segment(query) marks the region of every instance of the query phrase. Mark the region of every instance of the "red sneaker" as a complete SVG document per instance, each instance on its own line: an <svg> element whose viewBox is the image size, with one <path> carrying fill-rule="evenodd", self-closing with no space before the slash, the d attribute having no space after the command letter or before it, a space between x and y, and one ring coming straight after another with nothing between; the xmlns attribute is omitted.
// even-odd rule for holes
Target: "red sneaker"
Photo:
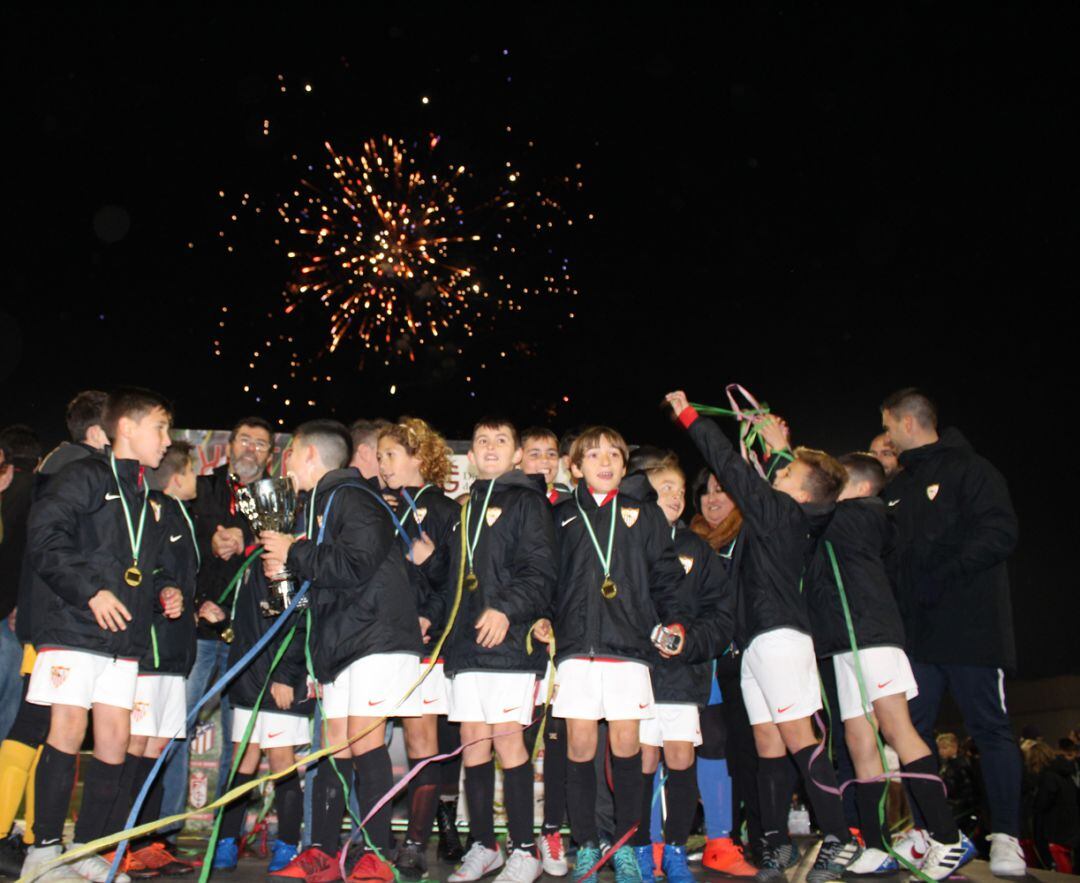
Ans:
<svg viewBox="0 0 1080 883"><path fill-rule="evenodd" d="M652 845L654 865L654 876L657 878L662 878L665 876L662 869L662 865L664 849L664 842L654 842Z"/></svg>
<svg viewBox="0 0 1080 883"><path fill-rule="evenodd" d="M281 870L271 872L269 876L299 879L309 881L329 870L334 873L330 880L340 877L336 860L317 847L312 846L298 854Z"/></svg>
<svg viewBox="0 0 1080 883"><path fill-rule="evenodd" d="M145 867L156 871L163 876L184 876L194 872L194 865L180 860L171 854L163 842L156 842L137 851L132 854L132 860L139 862Z"/></svg>
<svg viewBox="0 0 1080 883"><path fill-rule="evenodd" d="M118 872L126 874L133 879L150 879L160 876L160 872L143 864L129 849L125 853ZM115 849L100 856L111 865L115 857Z"/></svg>
<svg viewBox="0 0 1080 883"><path fill-rule="evenodd" d="M330 862L323 868L312 872L306 879L306 883L331 883L342 880L342 876L339 863L340 857L340 853L333 856L326 855Z"/></svg>
<svg viewBox="0 0 1080 883"><path fill-rule="evenodd" d="M745 860L741 848L729 838L715 838L707 841L704 852L702 862L704 867L721 874L732 877L748 878L756 875L757 869Z"/></svg>
<svg viewBox="0 0 1080 883"><path fill-rule="evenodd" d="M391 883L395 880L393 868L386 862L381 859L373 852L366 851L348 876L348 883Z"/></svg>

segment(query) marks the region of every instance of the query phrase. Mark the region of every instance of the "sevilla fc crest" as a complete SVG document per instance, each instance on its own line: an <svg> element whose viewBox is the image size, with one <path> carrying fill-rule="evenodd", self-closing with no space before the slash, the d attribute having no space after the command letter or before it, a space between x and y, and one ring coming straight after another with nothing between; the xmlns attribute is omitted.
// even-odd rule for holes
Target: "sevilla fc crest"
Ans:
<svg viewBox="0 0 1080 883"><path fill-rule="evenodd" d="M421 524L426 516L427 512L427 507L415 508L414 514L415 520L417 524Z"/></svg>
<svg viewBox="0 0 1080 883"><path fill-rule="evenodd" d="M679 560L683 567L686 574L689 575L694 565L694 560L691 556L679 555Z"/></svg>
<svg viewBox="0 0 1080 883"><path fill-rule="evenodd" d="M160 522L161 518L162 508L160 503L150 498L149 502L154 516L155 523Z"/></svg>
<svg viewBox="0 0 1080 883"><path fill-rule="evenodd" d="M52 666L50 671L52 687L58 688L65 682L70 671L70 667L64 666Z"/></svg>
<svg viewBox="0 0 1080 883"><path fill-rule="evenodd" d="M206 772L200 771L193 771L190 777L189 784L189 801L192 807L196 809L200 809L206 805L208 794L208 776Z"/></svg>
<svg viewBox="0 0 1080 883"><path fill-rule="evenodd" d="M926 493L929 500L933 501L938 494L940 488L940 484L935 483L930 485L926 488Z"/></svg>
<svg viewBox="0 0 1080 883"><path fill-rule="evenodd" d="M501 508L495 507L490 507L486 513L486 522L489 527L493 526L500 516L502 511Z"/></svg>
<svg viewBox="0 0 1080 883"><path fill-rule="evenodd" d="M134 705L131 714L133 721L141 721L145 716L148 710L149 703L141 701L134 702Z"/></svg>
<svg viewBox="0 0 1080 883"><path fill-rule="evenodd" d="M638 519L640 512L640 508L627 508L625 507L620 510L622 518L628 528L632 528Z"/></svg>

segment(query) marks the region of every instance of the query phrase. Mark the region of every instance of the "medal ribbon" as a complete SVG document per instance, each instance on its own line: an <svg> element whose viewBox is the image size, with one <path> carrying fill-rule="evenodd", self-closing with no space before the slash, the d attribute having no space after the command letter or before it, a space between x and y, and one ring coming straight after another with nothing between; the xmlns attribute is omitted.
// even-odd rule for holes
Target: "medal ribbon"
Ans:
<svg viewBox="0 0 1080 883"><path fill-rule="evenodd" d="M148 484L144 483L143 496L143 501L137 534L134 528L130 510L118 475L115 454L110 451L110 465L115 478L129 536L133 560L133 566L137 566L139 553L141 546L147 508L149 491Z"/></svg>
<svg viewBox="0 0 1080 883"><path fill-rule="evenodd" d="M417 526L419 528L421 527L419 519L417 517L417 502L426 490L433 486L429 483L422 486L417 492L415 497L411 497L403 485L401 489L401 495L407 504Z"/></svg>
<svg viewBox="0 0 1080 883"><path fill-rule="evenodd" d="M604 568L604 577L606 582L610 577L611 564L616 517L618 513L618 497L617 492L611 503L612 509L606 557L602 550L590 521L575 494L575 501L594 547Z"/></svg>
<svg viewBox="0 0 1080 883"><path fill-rule="evenodd" d="M469 571L470 574L474 573L473 563L474 553L479 541L481 531L484 523L495 481L493 478L489 484L476 528L471 542L466 542ZM472 498L470 493L470 497L466 504L465 513L465 517L466 533L470 514Z"/></svg>

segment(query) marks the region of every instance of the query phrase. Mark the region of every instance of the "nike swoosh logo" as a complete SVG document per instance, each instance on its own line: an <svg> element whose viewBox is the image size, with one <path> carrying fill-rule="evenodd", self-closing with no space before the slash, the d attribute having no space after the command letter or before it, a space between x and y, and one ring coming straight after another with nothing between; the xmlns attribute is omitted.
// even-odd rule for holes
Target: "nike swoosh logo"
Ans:
<svg viewBox="0 0 1080 883"><path fill-rule="evenodd" d="M895 499L897 500L892 500L888 502L888 507L893 507L897 505L900 501L900 499Z"/></svg>
<svg viewBox="0 0 1080 883"><path fill-rule="evenodd" d="M283 734L284 731L280 731L276 733L269 733L267 734L267 738L275 738Z"/></svg>
<svg viewBox="0 0 1080 883"><path fill-rule="evenodd" d="M119 500L121 495L117 494L113 494L105 493L105 501Z"/></svg>
<svg viewBox="0 0 1080 883"><path fill-rule="evenodd" d="M386 700L380 700L376 702L370 701L369 699L368 704L368 705L372 707L383 703Z"/></svg>
<svg viewBox="0 0 1080 883"><path fill-rule="evenodd" d="M783 708L777 708L777 713L781 714L785 712L794 706L795 703L793 703Z"/></svg>
<svg viewBox="0 0 1080 883"><path fill-rule="evenodd" d="M521 706L514 706L516 707L504 708L503 707L502 713L508 713L514 710L518 710Z"/></svg>
<svg viewBox="0 0 1080 883"><path fill-rule="evenodd" d="M573 521L577 519L578 516L571 516L571 517L561 522L561 526L565 526Z"/></svg>
<svg viewBox="0 0 1080 883"><path fill-rule="evenodd" d="M170 535L170 542L174 543L178 541L182 538L182 535L176 535L174 536Z"/></svg>
<svg viewBox="0 0 1080 883"><path fill-rule="evenodd" d="M639 709L644 709L648 707L649 707L650 703L640 704L639 702Z"/></svg>
<svg viewBox="0 0 1080 883"><path fill-rule="evenodd" d="M438 701L437 697L436 699L424 699L423 702L424 705L432 704Z"/></svg>
<svg viewBox="0 0 1080 883"><path fill-rule="evenodd" d="M878 689L882 689L892 682L893 678L883 683L878 683L877 686Z"/></svg>
<svg viewBox="0 0 1080 883"><path fill-rule="evenodd" d="M911 854L913 859L920 860L924 858L926 854L925 852L920 852L916 847L912 846Z"/></svg>

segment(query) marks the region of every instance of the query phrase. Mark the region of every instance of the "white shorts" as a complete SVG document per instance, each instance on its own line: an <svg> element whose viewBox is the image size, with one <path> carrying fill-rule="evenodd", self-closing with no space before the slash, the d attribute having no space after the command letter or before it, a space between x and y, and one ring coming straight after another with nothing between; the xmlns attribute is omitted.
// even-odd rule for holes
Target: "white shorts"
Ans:
<svg viewBox="0 0 1080 883"><path fill-rule="evenodd" d="M40 705L69 705L88 709L97 704L133 709L139 663L135 660L118 659L82 651L46 648L38 651L27 692L27 702Z"/></svg>
<svg viewBox="0 0 1080 883"><path fill-rule="evenodd" d="M868 699L871 704L882 697L903 693L909 701L918 695L918 688L906 653L898 647L880 646L858 650L859 662L865 684ZM852 652L834 655L833 662L836 678L841 719L845 721L862 716L864 712Z"/></svg>
<svg viewBox="0 0 1080 883"><path fill-rule="evenodd" d="M445 676L443 662L440 658L426 676L419 689L421 696L422 714L429 715L447 715L449 710L448 688L448 682ZM423 660L421 664L421 674L427 667L431 660Z"/></svg>
<svg viewBox="0 0 1080 883"><path fill-rule="evenodd" d="M257 745L264 749L310 744L310 718L300 715L261 710L258 714L248 744ZM233 707L232 742L237 743L242 741L252 714L251 709Z"/></svg>
<svg viewBox="0 0 1080 883"><path fill-rule="evenodd" d="M555 717L589 720L640 720L655 717L655 709L649 668L644 663L606 659L572 658L561 662L556 671L556 692L551 711Z"/></svg>
<svg viewBox="0 0 1080 883"><path fill-rule="evenodd" d="M538 706L544 705L546 701L549 687L551 681L554 677L554 670L553 666L549 665L545 668L545 674L539 679L535 704Z"/></svg>
<svg viewBox="0 0 1080 883"><path fill-rule="evenodd" d="M790 628L782 628L756 635L743 655L741 666L741 686L745 705L751 725L771 722L778 723L809 717L822 708L819 678L813 642L809 635Z"/></svg>
<svg viewBox="0 0 1080 883"><path fill-rule="evenodd" d="M449 720L453 722L469 722L493 724L515 722L528 725L533 719L537 681L535 674L528 672L471 672L460 672L449 679Z"/></svg>
<svg viewBox="0 0 1080 883"><path fill-rule="evenodd" d="M645 745L660 747L666 742L688 742L696 747L702 744L699 715L699 709L696 705L656 703L654 707L655 717L641 721L640 727L640 742Z"/></svg>
<svg viewBox="0 0 1080 883"><path fill-rule="evenodd" d="M354 661L331 682L322 685L323 694L322 703L323 714L328 719L339 719L347 717L416 717L422 714L422 685L413 690L407 698L402 698L418 679L421 672L419 656L407 653L380 653L366 656Z"/></svg>
<svg viewBox="0 0 1080 883"><path fill-rule="evenodd" d="M186 738L186 688L184 678L179 675L155 675L143 674L138 676L131 718L131 735L158 738Z"/></svg>

